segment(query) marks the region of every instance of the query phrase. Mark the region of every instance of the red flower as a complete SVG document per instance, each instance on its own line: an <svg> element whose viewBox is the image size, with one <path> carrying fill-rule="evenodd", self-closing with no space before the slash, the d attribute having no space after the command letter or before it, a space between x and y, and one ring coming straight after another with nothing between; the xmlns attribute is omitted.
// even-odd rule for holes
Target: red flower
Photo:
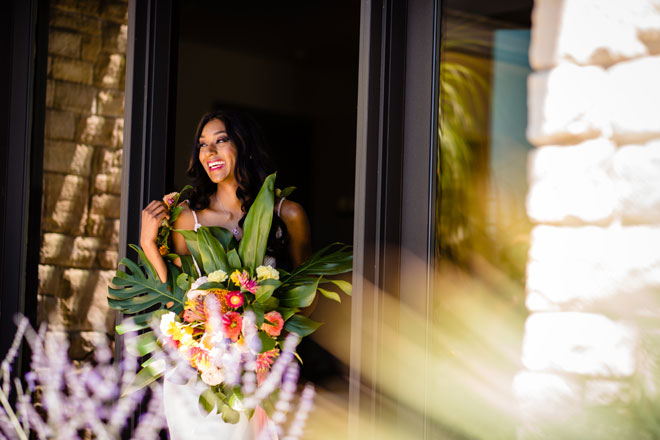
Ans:
<svg viewBox="0 0 660 440"><path fill-rule="evenodd" d="M272 324L265 322L261 325L261 329L266 332L270 336L275 337L280 335L282 329L284 324L284 321L280 313L276 311L272 311L264 314L264 319Z"/></svg>
<svg viewBox="0 0 660 440"><path fill-rule="evenodd" d="M223 330L226 337L231 339L234 343L237 341L242 329L242 317L238 312L231 311L223 315L222 320Z"/></svg>
<svg viewBox="0 0 660 440"><path fill-rule="evenodd" d="M244 298L240 291L231 291L226 294L225 298L227 305L233 308L237 308L243 305L244 301Z"/></svg>

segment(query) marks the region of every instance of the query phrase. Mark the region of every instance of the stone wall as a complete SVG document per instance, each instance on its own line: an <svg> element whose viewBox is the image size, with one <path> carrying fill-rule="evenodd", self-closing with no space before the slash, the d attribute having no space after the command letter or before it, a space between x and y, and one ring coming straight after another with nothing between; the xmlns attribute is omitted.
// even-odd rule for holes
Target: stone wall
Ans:
<svg viewBox="0 0 660 440"><path fill-rule="evenodd" d="M527 307L531 313L526 324L522 360L526 370L517 375L514 385L521 411L520 439L634 439L657 438L660 414L656 392L660 351L660 185L660 0L537 0L534 5L530 59L535 72L528 78L528 140L537 147L529 156L528 216L538 224L533 229L527 271Z"/></svg>
<svg viewBox="0 0 660 440"><path fill-rule="evenodd" d="M123 129L125 59L127 37L127 2L119 0L51 0L48 50L48 73L44 157L44 170L38 304L38 320L49 324L51 330L68 332L72 343L70 353L73 359L83 359L90 352L92 340L113 332L114 313L108 310L106 298L107 286L117 266Z"/></svg>

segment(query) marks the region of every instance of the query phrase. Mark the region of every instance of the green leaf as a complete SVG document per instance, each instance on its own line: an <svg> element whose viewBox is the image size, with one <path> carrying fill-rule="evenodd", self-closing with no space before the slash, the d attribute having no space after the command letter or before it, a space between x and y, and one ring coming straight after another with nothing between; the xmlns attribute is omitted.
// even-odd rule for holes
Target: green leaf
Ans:
<svg viewBox="0 0 660 440"><path fill-rule="evenodd" d="M318 278L315 282L307 283L292 288L289 290L284 292L279 295L280 305L284 307L291 307L300 308L310 306L314 300L318 286Z"/></svg>
<svg viewBox="0 0 660 440"><path fill-rule="evenodd" d="M284 329L290 332L297 333L301 337L307 336L317 330L323 323L317 322L314 321L301 315L294 315L284 324Z"/></svg>
<svg viewBox="0 0 660 440"><path fill-rule="evenodd" d="M252 271L258 266L262 264L264 259L267 241L272 221L274 202L274 182L276 175L271 173L265 180L254 202L250 208L246 216L243 227L243 237L239 244L239 254L245 266Z"/></svg>
<svg viewBox="0 0 660 440"><path fill-rule="evenodd" d="M307 261L302 264L287 276L280 275L284 285L291 284L301 277L313 275L333 275L348 272L352 270L353 259L351 247L338 243L334 243L325 247L311 256Z"/></svg>
<svg viewBox="0 0 660 440"><path fill-rule="evenodd" d="M346 281L342 280L329 279L328 281L334 284L338 287L345 293L350 296L352 295L352 284Z"/></svg>
<svg viewBox="0 0 660 440"><path fill-rule="evenodd" d="M194 279L198 278L201 275L197 271L195 266L191 255L179 255L178 257L180 258L182 271L190 276Z"/></svg>
<svg viewBox="0 0 660 440"><path fill-rule="evenodd" d="M261 348L260 353L262 353L271 350L275 347L276 343L276 340L263 331L260 330L258 333L258 336L261 342Z"/></svg>
<svg viewBox="0 0 660 440"><path fill-rule="evenodd" d="M180 233L184 238L191 255L198 263L202 261L201 255L199 249L198 240L198 236L196 232L191 230L174 229L174 231ZM203 274L201 274L195 275L195 278L202 275ZM194 273L196 274L196 268ZM194 263L192 266L194 267Z"/></svg>
<svg viewBox="0 0 660 440"><path fill-rule="evenodd" d="M240 413L237 411L233 409L226 404L225 403L222 407L222 418L224 422L231 424L236 424L239 422L240 418Z"/></svg>
<svg viewBox="0 0 660 440"><path fill-rule="evenodd" d="M277 307L279 308L275 309L281 314L283 319L285 322L292 316L296 313L300 311L300 309L296 308Z"/></svg>
<svg viewBox="0 0 660 440"><path fill-rule="evenodd" d="M159 359L159 360L151 363L147 366L141 369L136 375L131 384L126 387L121 393L121 397L124 397L150 384L162 376L165 370L166 364L164 359Z"/></svg>
<svg viewBox="0 0 660 440"><path fill-rule="evenodd" d="M270 299L276 287L272 285L267 285L263 284L265 285L260 285L257 289L255 294L257 302L263 304Z"/></svg>
<svg viewBox="0 0 660 440"><path fill-rule="evenodd" d="M189 289L192 282L189 275L185 273L180 273L176 279L176 283L179 288L185 291Z"/></svg>
<svg viewBox="0 0 660 440"><path fill-rule="evenodd" d="M264 310L273 310L277 308L279 304L279 300L276 297L272 296L271 297L264 301L260 303Z"/></svg>
<svg viewBox="0 0 660 440"><path fill-rule="evenodd" d="M341 303L341 299L338 293L320 288L318 288L322 295L329 299L330 299L339 303Z"/></svg>
<svg viewBox="0 0 660 440"><path fill-rule="evenodd" d="M255 315L255 324L256 324L259 329L264 320L264 315L265 311L264 306L260 304L255 302L248 308L252 310Z"/></svg>
<svg viewBox="0 0 660 440"><path fill-rule="evenodd" d="M219 413L221 409L224 404L225 404L222 393L217 393L211 388L207 388L200 394L198 402L201 410L206 414L210 413L215 409Z"/></svg>
<svg viewBox="0 0 660 440"><path fill-rule="evenodd" d="M176 221L178 217L183 210L183 206L175 206L175 207L171 209L170 213L169 224L173 225Z"/></svg>
<svg viewBox="0 0 660 440"><path fill-rule="evenodd" d="M233 248L230 246L235 239L232 233L228 230L224 228L215 226L206 227L213 236L222 246L226 250Z"/></svg>
<svg viewBox="0 0 660 440"><path fill-rule="evenodd" d="M123 322L115 327L116 332L121 335L131 332L138 331L150 327L150 322L155 316L155 311L146 313L134 316L126 317Z"/></svg>
<svg viewBox="0 0 660 440"><path fill-rule="evenodd" d="M128 342L126 346L126 350L131 354L138 356L144 356L158 349L158 344L153 331L151 331L141 334L136 338Z"/></svg>
<svg viewBox="0 0 660 440"><path fill-rule="evenodd" d="M220 243L210 232L206 227L203 226L197 229L197 237L201 259L204 270L207 274L211 273L217 270L222 270L226 273L230 273L227 257L224 249Z"/></svg>
<svg viewBox="0 0 660 440"><path fill-rule="evenodd" d="M290 195L296 188L295 186L291 186L280 190L278 190L277 195L279 198L286 198L290 196Z"/></svg>
<svg viewBox="0 0 660 440"><path fill-rule="evenodd" d="M220 289L226 289L226 286L222 283L212 282L208 282L201 285L197 288L197 290L201 290Z"/></svg>
<svg viewBox="0 0 660 440"><path fill-rule="evenodd" d="M227 254L227 259L230 266L234 269L240 269L242 268L242 264L239 256L235 249L231 249Z"/></svg>

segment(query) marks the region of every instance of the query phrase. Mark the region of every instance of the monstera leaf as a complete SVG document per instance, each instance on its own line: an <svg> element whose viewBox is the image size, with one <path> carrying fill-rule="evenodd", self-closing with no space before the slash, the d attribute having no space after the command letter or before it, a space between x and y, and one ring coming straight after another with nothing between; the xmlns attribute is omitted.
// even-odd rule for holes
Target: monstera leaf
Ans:
<svg viewBox="0 0 660 440"><path fill-rule="evenodd" d="M111 308L121 311L127 314L136 314L156 308L162 308L168 305L171 311L178 313L182 311L185 303L184 298L185 292L180 289L174 281L181 272L179 268L168 262L168 279L166 283L161 282L155 269L146 257L144 253L139 247L131 245L141 258L141 266L125 257L119 264L126 266L127 272L118 270L108 290L108 302Z"/></svg>

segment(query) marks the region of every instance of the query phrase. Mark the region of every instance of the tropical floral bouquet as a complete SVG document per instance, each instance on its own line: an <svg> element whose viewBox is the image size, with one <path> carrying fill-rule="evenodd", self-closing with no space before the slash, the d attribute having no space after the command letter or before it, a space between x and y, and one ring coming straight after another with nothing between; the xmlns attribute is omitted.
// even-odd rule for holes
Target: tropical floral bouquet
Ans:
<svg viewBox="0 0 660 440"><path fill-rule="evenodd" d="M125 258L120 262L128 272L118 270L110 288L108 301L111 307L133 316L129 322L117 327L119 333L149 330L140 335L138 351L142 355L149 355L159 349L173 349L197 371L199 377L208 387L199 400L209 411L215 407L229 423L237 421L236 410L242 408L241 401L254 388L250 378L256 377L256 387L266 383L277 356L296 355L289 341L307 336L321 325L300 313L302 309L312 304L318 292L329 299L340 301L339 293L319 287L331 283L346 294L351 295L351 283L329 277L352 270L352 253L349 246L335 243L313 254L310 259L291 272L264 265L266 245L273 217L275 174L266 179L244 222L243 238L239 243L228 230L218 227L200 227L196 232L177 230L184 237L191 255L181 255L181 268L166 259L168 278L166 283L161 282L155 270L139 247L131 246L140 255L141 265ZM167 366L151 357L145 361L136 381L126 392L142 387L162 375ZM159 319L156 328L149 329L150 325L155 319ZM170 195L176 205L177 195Z"/></svg>

